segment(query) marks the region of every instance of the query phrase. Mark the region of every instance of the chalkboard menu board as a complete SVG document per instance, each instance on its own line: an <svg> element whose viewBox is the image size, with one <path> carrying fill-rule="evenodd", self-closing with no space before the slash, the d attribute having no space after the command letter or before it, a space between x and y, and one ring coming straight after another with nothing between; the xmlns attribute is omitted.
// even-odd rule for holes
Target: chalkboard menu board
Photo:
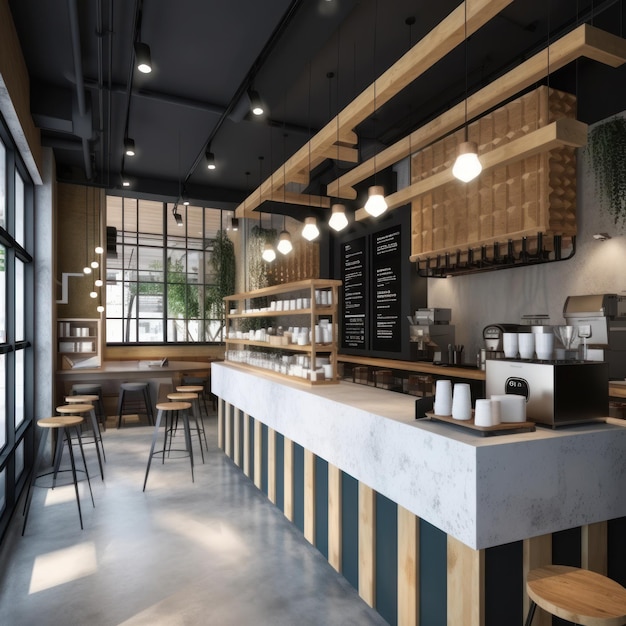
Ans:
<svg viewBox="0 0 626 626"><path fill-rule="evenodd" d="M343 321L342 347L354 349L368 349L367 329L369 325L368 320L368 291L366 283L368 279L366 249L366 237L361 237L342 244L342 253L343 309L344 310Z"/></svg>
<svg viewBox="0 0 626 626"><path fill-rule="evenodd" d="M372 270L373 288L374 297L373 302L375 325L373 335L373 349L377 351L401 351L401 315L402 311L401 256L401 231L399 225L373 234L372 239L373 266Z"/></svg>

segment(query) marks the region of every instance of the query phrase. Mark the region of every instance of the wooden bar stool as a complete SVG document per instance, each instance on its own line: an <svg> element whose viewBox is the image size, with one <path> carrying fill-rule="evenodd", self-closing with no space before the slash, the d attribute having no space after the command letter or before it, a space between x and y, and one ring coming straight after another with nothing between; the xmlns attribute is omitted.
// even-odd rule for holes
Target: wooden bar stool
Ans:
<svg viewBox="0 0 626 626"><path fill-rule="evenodd" d="M58 406L56 408L57 413L64 415L87 415L90 420L94 435L94 441L102 480L104 480L103 466L102 461L100 447L102 442L93 404L77 403ZM61 454L58 454L59 458L54 460L56 465L60 464L60 460Z"/></svg>
<svg viewBox="0 0 626 626"><path fill-rule="evenodd" d="M99 400L99 396L94 394L95 395L74 395L66 396L65 400L67 404L90 404L94 405L94 411ZM97 437L101 449L103 461L106 462L106 458L101 431L99 427L99 424L96 419L94 434L94 438ZM92 430L94 428L92 419Z"/></svg>
<svg viewBox="0 0 626 626"><path fill-rule="evenodd" d="M200 398L203 397L203 387L199 385L184 385L176 387L176 392L181 393L196 393L196 400L192 402L195 412L197 409L196 420L199 421L201 431L204 441L206 450L208 451L208 445L206 437L204 423L200 403Z"/></svg>
<svg viewBox="0 0 626 626"><path fill-rule="evenodd" d="M157 415L147 467L143 487L143 491L145 491L152 458L156 454L162 454L162 464L164 464L166 450L171 453L171 438L174 426L174 422L180 411L182 415L186 446L185 451L189 455L191 470L192 482L195 482L194 477L194 470L193 455L188 415L188 411L191 407L190 402L175 402L159 403L156 405L157 411ZM154 450L159 433L162 418L165 413L166 418L163 449L155 452ZM170 443L168 448L168 433L170 438Z"/></svg>
<svg viewBox="0 0 626 626"><path fill-rule="evenodd" d="M43 429L37 455L28 489L23 513L24 517L22 536L24 535L36 480L53 472L55 479L58 472L58 468L55 463L55 470L39 475L37 473L43 460L49 430L57 430L57 449L63 445L63 438L67 441L70 459L71 469L79 515L81 529L83 529L82 515L75 463L71 441L70 429L74 429L80 446L81 454L93 505L95 506L88 473L87 466L80 436L80 427L84 421L84 417L76 415L43 418L37 421L37 426Z"/></svg>
<svg viewBox="0 0 626 626"><path fill-rule="evenodd" d="M552 615L582 626L623 626L626 622L626 589L614 580L592 571L568 566L551 565L531 570L527 577L526 589L531 602L525 626L531 625L537 605Z"/></svg>
<svg viewBox="0 0 626 626"><path fill-rule="evenodd" d="M182 376L182 387L186 388L191 386L195 387L199 387L200 389L197 393L199 394L199 398L204 406L205 413L208 418L208 407L206 398L207 390L207 384L210 380L209 378L189 376ZM183 391L178 386L176 391Z"/></svg>
<svg viewBox="0 0 626 626"><path fill-rule="evenodd" d="M89 395L96 395L98 399L94 402L90 402L96 406L96 413L99 419L103 431L106 431L106 416L102 396L102 387L100 384L92 383L77 383L73 384L70 392L72 396Z"/></svg>
<svg viewBox="0 0 626 626"><path fill-rule="evenodd" d="M149 391L149 383L144 381L139 381L135 382L125 382L120 384L120 387L118 399L118 419L117 428L121 428L123 414L124 402L127 394L136 394L140 393L144 404L149 424L154 424L152 404Z"/></svg>

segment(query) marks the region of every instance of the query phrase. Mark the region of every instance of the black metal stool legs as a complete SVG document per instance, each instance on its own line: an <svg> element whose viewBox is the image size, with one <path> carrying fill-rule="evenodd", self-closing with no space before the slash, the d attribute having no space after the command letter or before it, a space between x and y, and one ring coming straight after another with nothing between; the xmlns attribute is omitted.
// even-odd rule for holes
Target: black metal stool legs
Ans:
<svg viewBox="0 0 626 626"><path fill-rule="evenodd" d="M529 610L525 624L525 626L531 626L537 605L534 601L530 600L530 603Z"/></svg>

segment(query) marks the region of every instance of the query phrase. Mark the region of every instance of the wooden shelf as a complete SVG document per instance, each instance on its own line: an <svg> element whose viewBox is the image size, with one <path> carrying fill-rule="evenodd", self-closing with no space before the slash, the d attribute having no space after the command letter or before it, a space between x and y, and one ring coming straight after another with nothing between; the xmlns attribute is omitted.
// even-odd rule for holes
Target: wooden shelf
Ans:
<svg viewBox="0 0 626 626"><path fill-rule="evenodd" d="M342 283L338 280L310 279L263 288L258 290L245 292L225 297L227 333L232 336L225 340L226 346L226 360L234 365L248 370L261 372L283 379L311 385L337 383L337 347L338 343L336 317L337 319L339 288ZM242 337L234 338L231 334L247 334L245 320L271 319L270 325L276 325L280 320L284 320L283 326L296 326L288 321L295 316L302 320L300 326L307 326L311 336L311 343L304 345L293 343L285 345L274 344L267 341L253 340ZM280 373L270 369L248 363L237 357L237 348L261 348L266 354L291 353L299 359L306 357L306 365L290 363L283 368L296 373ZM250 301L260 298L279 300L287 300L286 295L291 301L305 299L310 306L279 310L268 308L264 310L251 310ZM318 376L315 372L318 368L316 355L322 355L329 360L333 374L332 379L310 380L311 375ZM329 322L332 342L315 343L315 326L320 325L320 319ZM326 296L318 298L325 304L317 304L316 292L328 292L328 305ZM297 375L302 370L308 373L306 378Z"/></svg>

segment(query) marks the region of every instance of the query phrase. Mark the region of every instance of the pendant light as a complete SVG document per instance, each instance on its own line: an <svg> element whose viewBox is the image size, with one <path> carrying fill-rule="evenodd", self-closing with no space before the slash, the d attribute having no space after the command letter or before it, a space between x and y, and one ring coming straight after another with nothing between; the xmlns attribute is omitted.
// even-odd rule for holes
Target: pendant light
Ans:
<svg viewBox="0 0 626 626"><path fill-rule="evenodd" d="M286 217L283 215L283 230L280 232L277 244L277 250L283 255L289 254L293 249L293 247L290 233L286 229ZM285 147L287 134L283 132L283 204L286 204L286 177L285 173L286 153Z"/></svg>
<svg viewBox="0 0 626 626"><path fill-rule="evenodd" d="M306 217L304 222L304 226L302 231L302 235L306 240L311 241L315 240L319 235L319 230L317 225L317 221L315 217Z"/></svg>
<svg viewBox="0 0 626 626"><path fill-rule="evenodd" d="M102 218L101 209L101 195L99 190L97 193L98 204L97 217L97 234L96 241L100 241L101 231L101 222ZM101 255L104 253L104 248L98 242L94 250L96 254Z"/></svg>
<svg viewBox="0 0 626 626"><path fill-rule="evenodd" d="M338 232L344 229L348 224L348 220L346 214L346 209L345 205L341 204L333 204L331 209L332 213L328 223L330 227L334 230Z"/></svg>
<svg viewBox="0 0 626 626"><path fill-rule="evenodd" d="M88 259L89 255L88 248L88 242L89 238L88 233L89 220L88 197L88 188L89 187L85 186L85 248L85 265L83 269L83 274L87 275L91 274L92 270Z"/></svg>
<svg viewBox="0 0 626 626"><path fill-rule="evenodd" d="M378 217L386 211L388 206L384 196L384 187L375 184L368 188L368 198L364 207L366 212L373 217ZM376 51L377 29L377 18L378 2L375 3L374 28L374 50L373 54L374 64L374 88L373 99L374 117L376 115L376 85L377 81L376 74ZM374 181L376 184L376 176L377 172L376 163L376 151L374 157ZM374 118L374 129L376 124L376 118Z"/></svg>
<svg viewBox="0 0 626 626"><path fill-rule="evenodd" d="M465 62L465 98L464 102L465 110L465 119L464 132L465 140L458 146L456 159L452 169L453 176L463 182L469 182L478 176L482 170L482 166L478 157L477 150L477 143L468 141L468 118L467 109L468 87L468 61L467 20L467 0L464 1L465 16L464 24L465 34L464 46Z"/></svg>
<svg viewBox="0 0 626 626"><path fill-rule="evenodd" d="M264 247L262 255L263 260L270 263L276 259L276 253L272 245L268 241Z"/></svg>

